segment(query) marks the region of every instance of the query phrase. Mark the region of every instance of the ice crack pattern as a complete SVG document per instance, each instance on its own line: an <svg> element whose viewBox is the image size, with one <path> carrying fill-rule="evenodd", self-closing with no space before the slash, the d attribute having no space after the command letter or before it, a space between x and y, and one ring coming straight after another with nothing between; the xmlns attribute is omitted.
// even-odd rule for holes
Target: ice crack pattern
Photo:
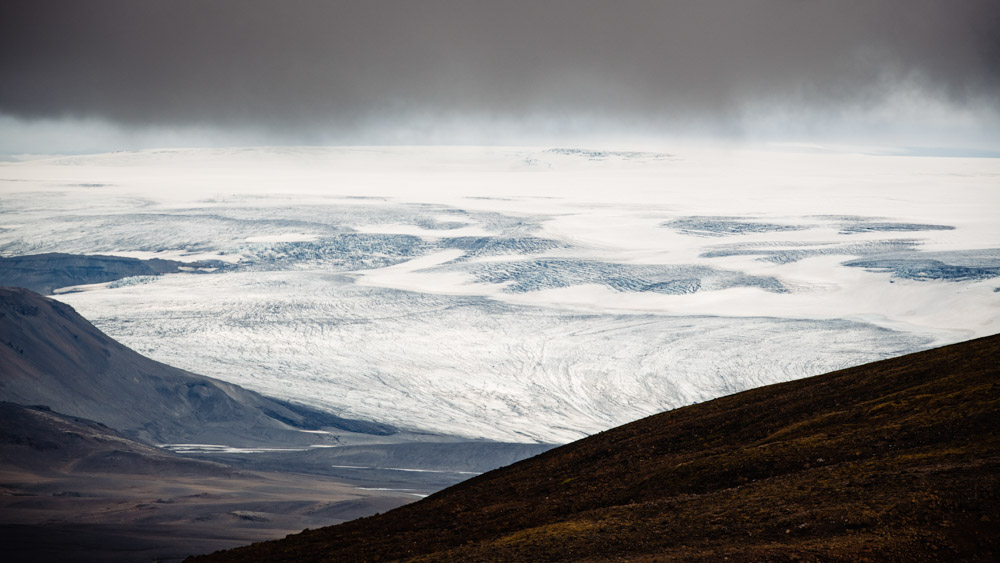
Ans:
<svg viewBox="0 0 1000 563"><path fill-rule="evenodd" d="M346 416L418 429L513 441L566 441L666 409L1000 330L996 280L1000 275L1000 228L995 222L997 164L989 160L752 154L745 161L676 150L461 148L297 148L164 150L0 164L0 234L0 257L44 253L171 259L189 265L178 273L126 277L74 288L58 296L110 335L154 359Z"/></svg>

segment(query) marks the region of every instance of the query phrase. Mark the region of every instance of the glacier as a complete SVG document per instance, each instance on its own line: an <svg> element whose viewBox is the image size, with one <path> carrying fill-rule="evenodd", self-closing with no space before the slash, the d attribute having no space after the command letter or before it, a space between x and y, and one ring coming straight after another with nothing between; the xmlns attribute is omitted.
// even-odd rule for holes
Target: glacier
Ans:
<svg viewBox="0 0 1000 563"><path fill-rule="evenodd" d="M555 149L527 147L263 147L232 149L166 149L0 163L0 257L53 252L171 259L195 265L187 271L58 289L56 295L114 338L148 357L280 398L409 429L507 441L563 443L649 414L766 384L798 378L1000 331L1000 189L998 160L765 151Z"/></svg>

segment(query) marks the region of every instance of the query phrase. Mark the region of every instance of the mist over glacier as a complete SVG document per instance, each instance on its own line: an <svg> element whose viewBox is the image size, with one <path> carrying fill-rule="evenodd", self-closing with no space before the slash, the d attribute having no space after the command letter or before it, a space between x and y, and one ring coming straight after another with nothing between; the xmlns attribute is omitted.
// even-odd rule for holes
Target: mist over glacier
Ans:
<svg viewBox="0 0 1000 563"><path fill-rule="evenodd" d="M738 150L491 147L285 148L146 150L0 164L0 255L6 257L49 252L114 255L199 262L188 271L57 290L57 296L117 340L154 359L278 397L402 427L498 440L564 442L680 405L1000 331L1000 233L997 159L923 158L854 154Z"/></svg>

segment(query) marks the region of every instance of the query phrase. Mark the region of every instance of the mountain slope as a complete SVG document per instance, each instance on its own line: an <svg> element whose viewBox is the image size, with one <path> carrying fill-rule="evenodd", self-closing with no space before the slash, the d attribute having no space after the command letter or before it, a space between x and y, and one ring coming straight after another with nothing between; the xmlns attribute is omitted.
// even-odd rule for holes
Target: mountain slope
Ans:
<svg viewBox="0 0 1000 563"><path fill-rule="evenodd" d="M27 288L42 293L49 293L56 288L113 281L132 276L154 276L166 273L178 272L180 267L188 265L181 262L159 259L142 260L133 258L97 255L83 255L60 253L47 253L41 254L0 257L0 286L14 286ZM202 264L192 264L196 268Z"/></svg>
<svg viewBox="0 0 1000 563"><path fill-rule="evenodd" d="M373 423L349 420L268 398L235 385L194 374L153 361L112 340L66 305L21 288L0 288L0 400L23 404L42 404L62 413L94 420L120 430L128 437L156 443L196 442L235 445L317 443L319 435L303 433L299 429L340 428L348 431L382 435L392 433L393 428Z"/></svg>
<svg viewBox="0 0 1000 563"><path fill-rule="evenodd" d="M470 480L389 513L205 557L206 561L286 560L309 561L419 560L438 561L665 559L702 560L761 560L792 559L857 560L873 556L890 560L941 559L992 560L1000 550L1000 432L1000 336L993 336L806 379L765 387L656 415L582 440Z"/></svg>

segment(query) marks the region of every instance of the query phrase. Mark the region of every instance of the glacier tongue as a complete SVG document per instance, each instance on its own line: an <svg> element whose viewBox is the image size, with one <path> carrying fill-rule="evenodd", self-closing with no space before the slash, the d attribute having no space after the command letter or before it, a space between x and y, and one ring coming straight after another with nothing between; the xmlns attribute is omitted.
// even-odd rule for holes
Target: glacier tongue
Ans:
<svg viewBox="0 0 1000 563"><path fill-rule="evenodd" d="M500 440L563 442L659 411L769 383L796 378L1000 331L1000 227L997 159L910 158L766 152L656 151L460 147L292 148L184 149L70 157L0 165L0 253L5 257L54 252L168 259L188 263L179 273L126 278L107 283L59 290L59 296L109 335L155 359L282 398L403 427Z"/></svg>
<svg viewBox="0 0 1000 563"><path fill-rule="evenodd" d="M140 352L173 365L236 383L272 396L329 408L342 415L446 433L511 441L566 442L653 413L753 387L829 371L921 348L931 342L928 338L845 320L809 320L584 313L504 304L486 298L437 295L359 286L320 271L234 273L221 276L168 276L157 282L153 293L147 285L63 295L103 330Z"/></svg>

